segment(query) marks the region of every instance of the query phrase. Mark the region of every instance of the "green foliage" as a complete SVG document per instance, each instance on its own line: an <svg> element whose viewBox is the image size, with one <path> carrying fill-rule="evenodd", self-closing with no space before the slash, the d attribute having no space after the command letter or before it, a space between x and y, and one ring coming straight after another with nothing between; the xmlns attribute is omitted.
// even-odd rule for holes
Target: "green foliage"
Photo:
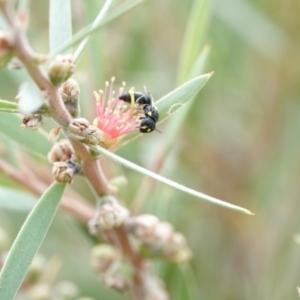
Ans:
<svg viewBox="0 0 300 300"><path fill-rule="evenodd" d="M0 299L13 300L20 286L35 255L39 249L46 235L57 209L65 187L65 185L54 183L44 194L29 215L13 244L6 261L0 273Z"/></svg>
<svg viewBox="0 0 300 300"><path fill-rule="evenodd" d="M89 5L94 15L87 17L80 1L71 1L75 35L54 40L60 35L60 26L70 25L70 14L62 9L62 19L49 17L55 34L50 40L51 58L77 45L86 37L92 37L99 42L98 48L89 43L78 61L75 77L81 88L82 116L92 121L95 116L95 105L92 92L104 87L94 83L116 76L120 84L123 80L140 91L145 84L156 99L160 99L179 85L201 74L214 71L214 75L200 93L180 94L174 103L189 97L187 105L158 127L162 134L155 132L132 139L139 135L124 137L122 142L131 141L119 149L119 155L175 181L241 206L249 208L258 215L250 218L203 202L187 201L191 197L163 185L142 179L141 175L105 161L112 177L123 172L129 183L119 195L128 207L135 197L144 197L142 213L152 213L171 223L186 236L194 255L191 265L184 268L165 263L158 263L157 275L165 280L171 299L296 299L300 276L299 265L300 259L299 245L292 240L300 227L298 212L299 142L299 54L298 48L300 23L298 16L299 7L295 0L266 2L256 1L212 1L144 1L115 1L97 26L92 25L104 2L90 0ZM90 236L82 226L68 219L56 220L41 250L50 256L59 253L64 261L60 276L74 279L88 296L104 299L123 299L125 297L108 291L98 283L89 266ZM40 163L39 157L45 158L51 146L46 134L50 127L47 122L36 132L18 129L22 119L16 115L2 113L18 109L13 102L0 101L0 114L1 148L1 159L16 163L17 170L20 161L29 159L22 151L38 154L30 158L33 168L49 175L50 167ZM0 225L6 227L14 234L23 220L18 214L28 206L21 201L26 193L13 191L13 180L3 173L0 182L9 186L10 190L4 190L0 202L5 211L1 212ZM48 43L47 9L46 2L38 1L32 6L28 34L36 50L41 51ZM18 70L0 74L1 99L13 100L18 93L12 78L25 81ZM77 179L69 188L89 200L94 197L82 179ZM167 116L168 106L158 100L157 105L163 117ZM15 153L11 151L3 137L12 143ZM59 25L54 29L56 20Z"/></svg>

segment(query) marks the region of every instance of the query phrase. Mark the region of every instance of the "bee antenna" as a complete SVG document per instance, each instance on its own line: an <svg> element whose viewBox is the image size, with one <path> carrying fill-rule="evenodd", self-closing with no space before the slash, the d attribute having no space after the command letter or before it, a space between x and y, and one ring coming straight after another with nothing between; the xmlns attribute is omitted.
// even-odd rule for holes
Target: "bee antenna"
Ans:
<svg viewBox="0 0 300 300"><path fill-rule="evenodd" d="M155 128L155 130L159 132L159 133L163 133L162 132Z"/></svg>

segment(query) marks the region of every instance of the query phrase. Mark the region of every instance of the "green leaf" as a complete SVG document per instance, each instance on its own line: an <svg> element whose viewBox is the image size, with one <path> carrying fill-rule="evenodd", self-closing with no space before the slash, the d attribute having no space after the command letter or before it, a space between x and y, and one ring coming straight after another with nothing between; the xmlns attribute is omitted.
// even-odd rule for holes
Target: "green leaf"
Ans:
<svg viewBox="0 0 300 300"><path fill-rule="evenodd" d="M38 251L44 239L56 212L58 207L66 185L62 185L54 182L44 194L28 216L14 242L3 267L0 274L0 299L7 300L13 300L18 291L32 261L35 255Z"/></svg>
<svg viewBox="0 0 300 300"><path fill-rule="evenodd" d="M159 111L160 115L160 122L165 120L178 109L182 107L199 92L213 74L213 73L203 75L199 76L187 82L166 95L156 102L156 105Z"/></svg>
<svg viewBox="0 0 300 300"><path fill-rule="evenodd" d="M0 112L10 112L14 113L18 112L18 105L17 103L5 100L1 100L0 98Z"/></svg>
<svg viewBox="0 0 300 300"><path fill-rule="evenodd" d="M71 39L67 41L58 48L51 52L49 56L49 60L56 56L58 54L75 44L76 44L86 37L95 32L109 23L113 21L132 9L145 0L128 0L112 10L112 11L108 13L105 17L97 26L93 27L93 25L91 24L85 27L81 30L75 34L73 35L72 39Z"/></svg>
<svg viewBox="0 0 300 300"><path fill-rule="evenodd" d="M183 82L188 79L197 58L200 52L203 47L206 31L210 19L212 2L214 2L210 0L195 0L189 17L187 26L184 38L183 46L181 50L180 62L178 72L178 76L179 82Z"/></svg>
<svg viewBox="0 0 300 300"><path fill-rule="evenodd" d="M113 1L114 0L106 0L102 8L96 18L92 25L91 29L93 29L97 27L101 23L107 12ZM85 48L90 38L90 34L89 36L85 37L80 44L76 50L73 56L74 60L76 61L79 57L82 52Z"/></svg>
<svg viewBox="0 0 300 300"><path fill-rule="evenodd" d="M194 96L177 114L176 112L176 117L171 118L168 123L164 130L163 134L165 138L164 142L157 154L156 160L167 161L163 159L173 146L176 138L177 138L180 131L189 113L193 106L195 101L198 100ZM191 75L197 76L204 68L209 51L209 47L204 47L203 51L199 55L193 68ZM164 161L161 165L160 169L163 169Z"/></svg>
<svg viewBox="0 0 300 300"><path fill-rule="evenodd" d="M134 170L142 174L150 177L154 179L172 187L176 189L187 193L201 199L215 204L221 206L240 212L251 215L253 215L253 213L246 209L226 202L212 197L203 193L193 190L189 188L155 173L150 171L135 164L109 151L99 146L94 147L90 147L94 155L98 154L98 155L102 154L129 168Z"/></svg>
<svg viewBox="0 0 300 300"><path fill-rule="evenodd" d="M170 116L176 111L181 108L198 93L208 80L214 73L207 74L196 77L180 86L168 94L164 96L154 104L156 105L160 115L158 123L160 123L165 120ZM137 137L143 135L138 132L134 132L124 136L117 142L116 148L120 147L120 146L125 144Z"/></svg>
<svg viewBox="0 0 300 300"><path fill-rule="evenodd" d="M166 127L165 128L163 133L166 137L165 141L159 153L160 153L160 157L159 159L167 153L168 153L170 148L173 146L174 141L178 136L179 132L182 127L185 120L189 112L192 108L196 100L195 96L190 99L190 100L176 115L176 117L170 119ZM198 76L198 72L202 72L203 69L208 55L209 49L208 47L204 47L203 51L200 54L194 66L192 73L194 76Z"/></svg>
<svg viewBox="0 0 300 300"><path fill-rule="evenodd" d="M19 115L11 114L0 112L0 132L29 150L29 151L45 158L50 149L51 149L52 145L48 139L46 134L42 129L36 130L38 131L33 131L29 129L21 129L19 124L22 124L22 120Z"/></svg>
<svg viewBox="0 0 300 300"><path fill-rule="evenodd" d="M54 51L71 39L72 35L72 28L71 9L70 0L63 0L65 1L57 0L50 0L49 21L49 36L50 52ZM59 53L71 53L72 49L71 49L70 45Z"/></svg>
<svg viewBox="0 0 300 300"><path fill-rule="evenodd" d="M2 187L0 187L0 209L4 209L18 211L29 211L33 208L36 203L37 198L27 193L13 189Z"/></svg>

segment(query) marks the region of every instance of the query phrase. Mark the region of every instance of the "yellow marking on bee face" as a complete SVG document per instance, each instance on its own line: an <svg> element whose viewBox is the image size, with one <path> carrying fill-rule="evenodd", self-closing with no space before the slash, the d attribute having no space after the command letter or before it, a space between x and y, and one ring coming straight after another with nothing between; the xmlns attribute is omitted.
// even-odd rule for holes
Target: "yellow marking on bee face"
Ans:
<svg viewBox="0 0 300 300"><path fill-rule="evenodd" d="M152 116L152 112L150 112L147 114L151 117Z"/></svg>
<svg viewBox="0 0 300 300"><path fill-rule="evenodd" d="M151 132L151 129L149 128L148 127L147 132Z"/></svg>

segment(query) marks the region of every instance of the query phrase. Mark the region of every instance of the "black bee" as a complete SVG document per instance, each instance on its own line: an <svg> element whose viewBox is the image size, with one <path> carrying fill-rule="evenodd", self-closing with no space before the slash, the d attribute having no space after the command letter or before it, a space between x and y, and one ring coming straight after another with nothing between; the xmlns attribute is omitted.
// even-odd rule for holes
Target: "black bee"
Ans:
<svg viewBox="0 0 300 300"><path fill-rule="evenodd" d="M159 115L158 111L154 105L154 102L152 97L150 93L145 89L148 95L138 92L136 92L132 93L133 98L134 102L142 106L145 117L141 117L142 120L139 129L141 133L149 133L155 130L158 131L156 128L156 123L159 119ZM124 102L131 103L131 93L126 92L120 96L119 95L119 99L123 100Z"/></svg>
<svg viewBox="0 0 300 300"><path fill-rule="evenodd" d="M134 102L139 104L142 105L152 105L152 101L153 103L151 96L148 91L148 95L143 94L140 92L135 92L132 94L134 98ZM124 102L131 103L131 93L127 92L118 97L120 98L119 99L123 100Z"/></svg>

